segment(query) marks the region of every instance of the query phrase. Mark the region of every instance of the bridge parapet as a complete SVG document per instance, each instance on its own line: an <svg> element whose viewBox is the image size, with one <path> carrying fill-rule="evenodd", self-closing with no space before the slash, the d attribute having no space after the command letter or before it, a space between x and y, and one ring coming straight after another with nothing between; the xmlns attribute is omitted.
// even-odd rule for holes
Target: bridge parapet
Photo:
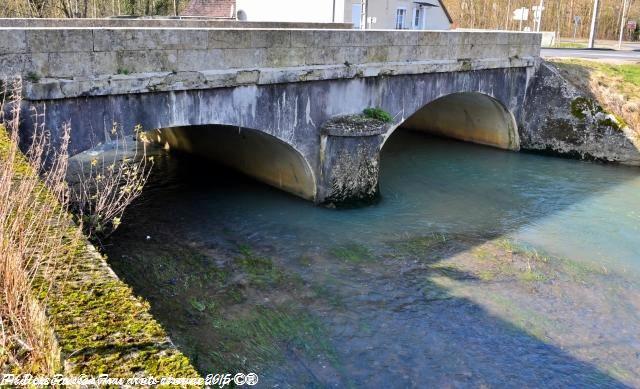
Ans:
<svg viewBox="0 0 640 389"><path fill-rule="evenodd" d="M392 75L414 74L532 66L540 51L540 35L530 33L431 31L239 29L184 28L4 28L0 30L0 76L7 78L20 74L27 80L25 98L32 100L45 100L61 98L217 88L251 84L267 84Z"/></svg>

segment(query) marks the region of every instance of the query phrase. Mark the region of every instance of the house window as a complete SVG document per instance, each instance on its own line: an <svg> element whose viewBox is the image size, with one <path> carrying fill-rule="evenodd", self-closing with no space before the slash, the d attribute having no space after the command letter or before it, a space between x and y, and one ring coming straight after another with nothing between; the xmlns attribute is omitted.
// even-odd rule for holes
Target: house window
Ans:
<svg viewBox="0 0 640 389"><path fill-rule="evenodd" d="M362 9L362 5L360 4L353 4L352 7L352 22L355 30L356 29L360 29L362 28L361 23Z"/></svg>
<svg viewBox="0 0 640 389"><path fill-rule="evenodd" d="M413 29L422 29L422 9L420 8L416 8L414 9L413 22Z"/></svg>
<svg viewBox="0 0 640 389"><path fill-rule="evenodd" d="M407 11L406 8L398 8L396 11L396 26L395 28L400 30L406 28L406 22L405 24L406 19L406 15Z"/></svg>

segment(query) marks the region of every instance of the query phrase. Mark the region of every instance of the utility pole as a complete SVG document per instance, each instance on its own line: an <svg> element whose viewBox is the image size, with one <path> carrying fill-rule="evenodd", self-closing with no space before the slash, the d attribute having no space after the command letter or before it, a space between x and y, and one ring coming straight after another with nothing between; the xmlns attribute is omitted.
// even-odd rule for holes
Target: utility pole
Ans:
<svg viewBox="0 0 640 389"><path fill-rule="evenodd" d="M360 25L361 23L361 29L367 29L367 20L368 14L367 10L368 6L368 1L366 0L361 0L361 20Z"/></svg>
<svg viewBox="0 0 640 389"><path fill-rule="evenodd" d="M544 6L544 0L540 0L540 3L538 9L536 13L534 13L535 20L537 21L536 32L540 32L541 28L542 17Z"/></svg>
<svg viewBox="0 0 640 389"><path fill-rule="evenodd" d="M591 28L589 37L589 41L588 48L593 49L594 47L596 37L597 33L597 23L599 7L599 0L594 0L594 6L592 15Z"/></svg>
<svg viewBox="0 0 640 389"><path fill-rule="evenodd" d="M336 0L333 0L332 17L332 22L335 23L336 9Z"/></svg>
<svg viewBox="0 0 640 389"><path fill-rule="evenodd" d="M628 0L623 0L623 7L621 21L619 39L618 45L618 49L621 49L622 45L623 36L625 24L626 22L625 14L627 13L628 7Z"/></svg>
<svg viewBox="0 0 640 389"><path fill-rule="evenodd" d="M506 17L504 30L509 30L509 23L512 16L511 15L511 4L512 0L508 0L508 3Z"/></svg>

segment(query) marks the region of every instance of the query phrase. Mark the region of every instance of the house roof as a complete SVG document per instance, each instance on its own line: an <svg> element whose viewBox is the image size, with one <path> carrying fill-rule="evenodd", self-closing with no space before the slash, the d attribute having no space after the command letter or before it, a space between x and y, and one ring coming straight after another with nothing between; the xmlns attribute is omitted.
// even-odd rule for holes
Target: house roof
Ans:
<svg viewBox="0 0 640 389"><path fill-rule="evenodd" d="M235 18L236 0L192 0L181 14L183 16L199 16L217 18Z"/></svg>
<svg viewBox="0 0 640 389"><path fill-rule="evenodd" d="M438 0L439 3L441 8L442 8L450 23L453 24L453 20L450 15L450 14L443 1L442 0Z"/></svg>
<svg viewBox="0 0 640 389"><path fill-rule="evenodd" d="M442 0L435 0L439 5L439 6L443 11L448 19L450 23L454 23L447 9ZM434 4L434 1L429 2L425 1L419 1L417 0L413 2L422 6L431 7L438 7L438 5Z"/></svg>
<svg viewBox="0 0 640 389"><path fill-rule="evenodd" d="M424 1L414 1L415 4L420 4L418 5L433 7L437 7L437 5L435 4Z"/></svg>

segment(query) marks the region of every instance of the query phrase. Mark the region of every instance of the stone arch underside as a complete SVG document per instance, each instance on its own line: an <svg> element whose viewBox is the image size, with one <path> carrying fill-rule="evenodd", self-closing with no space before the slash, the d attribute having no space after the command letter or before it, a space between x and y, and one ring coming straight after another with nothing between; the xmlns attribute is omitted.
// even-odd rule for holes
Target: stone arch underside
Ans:
<svg viewBox="0 0 640 389"><path fill-rule="evenodd" d="M216 161L221 164L232 168L267 184L311 201L316 201L316 182L312 168L302 154L290 145L268 134L256 130L229 126L207 125L176 127L155 130L152 139L168 145L170 149L178 150Z"/></svg>
<svg viewBox="0 0 640 389"><path fill-rule="evenodd" d="M460 140L510 150L520 150L520 141L516 121L513 115L501 102L486 94L475 92L458 92L441 97L425 105L399 125L399 127L411 130L429 133Z"/></svg>

